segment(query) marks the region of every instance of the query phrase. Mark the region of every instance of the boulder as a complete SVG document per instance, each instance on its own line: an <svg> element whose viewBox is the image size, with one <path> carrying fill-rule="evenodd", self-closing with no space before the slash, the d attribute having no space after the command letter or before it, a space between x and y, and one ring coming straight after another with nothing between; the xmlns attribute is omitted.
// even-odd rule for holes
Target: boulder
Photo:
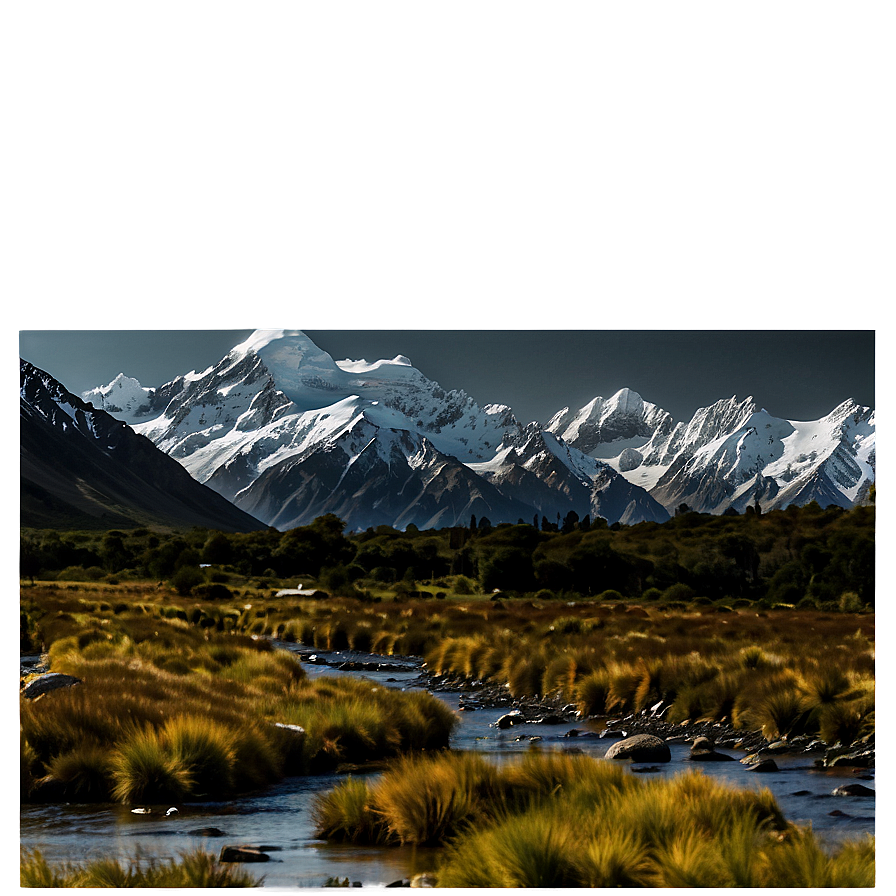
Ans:
<svg viewBox="0 0 896 896"><path fill-rule="evenodd" d="M74 686L80 684L81 680L75 677L61 673L51 673L41 675L27 683L22 690L22 695L29 699L33 699L51 691Z"/></svg>
<svg viewBox="0 0 896 896"><path fill-rule="evenodd" d="M254 847L242 846L226 846L222 848L219 861L223 863L238 863L265 862L269 861L270 857L259 849Z"/></svg>
<svg viewBox="0 0 896 896"><path fill-rule="evenodd" d="M836 788L832 791L832 795L841 796L875 796L875 791L861 784L854 783L854 784L843 785Z"/></svg>
<svg viewBox="0 0 896 896"><path fill-rule="evenodd" d="M760 773L779 772L779 768L773 759L769 758L759 760L750 766L749 771Z"/></svg>
<svg viewBox="0 0 896 896"><path fill-rule="evenodd" d="M648 734L638 734L612 744L605 755L606 759L630 760L634 762L671 762L671 753L667 744L661 738Z"/></svg>
<svg viewBox="0 0 896 896"><path fill-rule="evenodd" d="M496 727L502 730L504 730L516 724L521 724L524 720L522 714L519 710L514 710L500 717L495 723Z"/></svg>

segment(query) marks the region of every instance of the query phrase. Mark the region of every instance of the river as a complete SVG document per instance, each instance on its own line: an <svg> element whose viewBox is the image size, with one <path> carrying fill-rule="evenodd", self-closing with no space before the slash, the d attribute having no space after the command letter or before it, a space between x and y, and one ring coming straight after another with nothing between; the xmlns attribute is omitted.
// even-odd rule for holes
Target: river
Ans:
<svg viewBox="0 0 896 896"><path fill-rule="evenodd" d="M242 844L268 847L270 862L244 867L264 877L265 886L290 889L320 887L330 877L368 885L384 885L434 867L432 850L334 845L315 839L310 810L316 795L333 787L341 778L332 774L288 779L274 787L227 802L191 803L177 806L177 812L166 817L167 806L150 807L151 813L137 816L126 806L103 804L24 805L21 810L21 844L28 849L38 848L49 862L81 861L101 857L170 859L199 846L218 855L222 846ZM830 792L839 785L857 781L852 770L815 770L812 757L776 757L780 772L758 776L739 762L701 763L700 770L740 787L769 787L789 821L811 825L816 833L830 843L874 832L874 797L833 797ZM529 748L530 737L541 737L543 749L563 749L572 747L600 757L611 743L599 737L563 737L572 725L518 725L501 732L492 725L507 709L484 708L459 713L460 723L450 743L453 749L483 751L501 761ZM385 659L346 651L333 653L280 644L305 656L308 675L361 675L389 687L409 687L419 678L419 667L414 659L388 658L389 663L407 664L407 670L344 672L331 666L344 660L373 661ZM649 767L653 775L673 775L694 766L687 760L689 745L671 744L672 762ZM455 710L459 708L458 694L436 694ZM644 772L646 766L630 765L633 773ZM589 723L576 723L578 730L588 732ZM723 750L739 759L743 752ZM221 835L210 836L208 829L216 829ZM873 779L874 769L862 773ZM873 789L873 780L862 781Z"/></svg>

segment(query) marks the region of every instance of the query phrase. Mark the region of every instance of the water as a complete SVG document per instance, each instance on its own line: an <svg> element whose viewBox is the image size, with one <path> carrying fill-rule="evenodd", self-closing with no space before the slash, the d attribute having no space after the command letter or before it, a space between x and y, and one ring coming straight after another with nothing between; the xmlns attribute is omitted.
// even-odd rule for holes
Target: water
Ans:
<svg viewBox="0 0 896 896"><path fill-rule="evenodd" d="M269 862L242 866L264 877L266 887L291 888L319 887L330 877L371 885L383 885L434 867L432 850L334 845L315 839L310 809L316 795L333 787L341 778L333 774L289 779L262 792L230 801L180 805L177 814L165 817L168 806L152 806L149 815L134 815L126 806L106 805L23 806L21 813L21 843L27 848L38 848L50 862L80 861L107 856L127 860L137 856L165 861L199 846L217 856L222 846L240 844L271 847ZM874 797L833 797L833 788L858 780L851 770L815 770L810 757L776 757L780 772L756 775L739 762L697 763L688 762L689 745L671 744L671 763L630 765L633 774L669 776L694 767L739 787L769 788L789 821L812 825L815 832L830 844L874 830ZM572 725L516 725L502 732L491 726L507 709L487 708L458 712L461 723L452 739L453 749L485 751L501 762L529 749L531 737L540 737L542 749L574 749L601 757L612 741L598 737L598 727L580 722L573 727L592 736L565 737ZM377 663L384 658L351 652L333 653L284 644L304 656L308 675L360 675L389 687L412 687L420 672L417 661L389 657L386 662L402 666L403 670L343 671L316 661ZM452 709L459 710L459 694L438 694ZM744 753L724 748L725 753L740 758ZM224 836L209 836L208 828L218 829ZM864 785L873 788L873 780L863 780ZM873 769L861 774L873 777Z"/></svg>

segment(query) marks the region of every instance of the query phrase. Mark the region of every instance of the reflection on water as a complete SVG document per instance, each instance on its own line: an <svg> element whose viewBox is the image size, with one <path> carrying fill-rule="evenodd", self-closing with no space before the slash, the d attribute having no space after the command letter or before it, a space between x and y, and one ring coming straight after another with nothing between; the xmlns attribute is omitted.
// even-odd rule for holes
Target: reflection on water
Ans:
<svg viewBox="0 0 896 896"><path fill-rule="evenodd" d="M315 795L331 788L341 779L334 774L290 779L265 791L227 802L178 805L178 813L165 818L166 806L153 807L149 815L133 815L126 806L104 805L24 806L21 813L21 841L26 848L39 848L49 861L80 861L103 857L170 859L199 846L217 855L223 845L243 844L269 847L270 862L244 867L264 877L266 887L320 887L330 876L368 885L389 883L432 868L435 859L431 850L361 847L328 844L314 838L311 808ZM764 775L751 772L739 762L701 763L699 769L739 787L769 788L789 820L812 826L816 833L831 843L874 831L874 797L832 797L833 788L857 779L851 770L815 770L809 757L776 757L780 772ZM501 762L530 748L531 737L540 737L542 749L571 749L602 756L610 742L597 736L597 728L586 723L575 724L584 736L567 737L570 725L520 725L501 732L491 725L507 709L480 709L458 713L461 722L452 740L453 749L483 751ZM361 675L386 686L409 687L418 678L419 666L409 659L406 671L344 671L310 662L305 665L310 675ZM651 766L631 766L633 773L669 776L691 768L688 745L671 744L672 762ZM372 663L383 658L347 652L334 654L290 646L298 652L336 663L343 659ZM458 694L439 695L451 708L458 710ZM743 753L725 749L738 759ZM873 778L873 769L861 773Z"/></svg>

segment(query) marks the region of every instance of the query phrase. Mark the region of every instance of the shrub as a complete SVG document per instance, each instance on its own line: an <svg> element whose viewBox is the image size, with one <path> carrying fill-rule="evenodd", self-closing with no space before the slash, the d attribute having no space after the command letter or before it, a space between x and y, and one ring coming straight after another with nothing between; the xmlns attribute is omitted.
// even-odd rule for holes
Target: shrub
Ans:
<svg viewBox="0 0 896 896"><path fill-rule="evenodd" d="M169 583L179 594L185 596L190 594L193 587L202 584L204 577L202 572L197 566L183 565L176 570L170 578Z"/></svg>
<svg viewBox="0 0 896 896"><path fill-rule="evenodd" d="M675 583L664 590L662 596L663 602L670 602L674 603L690 601L695 595L694 589L683 583Z"/></svg>
<svg viewBox="0 0 896 896"><path fill-rule="evenodd" d="M190 594L194 597L207 600L230 600L233 596L231 590L221 583L213 581L214 582L196 584L190 588Z"/></svg>

